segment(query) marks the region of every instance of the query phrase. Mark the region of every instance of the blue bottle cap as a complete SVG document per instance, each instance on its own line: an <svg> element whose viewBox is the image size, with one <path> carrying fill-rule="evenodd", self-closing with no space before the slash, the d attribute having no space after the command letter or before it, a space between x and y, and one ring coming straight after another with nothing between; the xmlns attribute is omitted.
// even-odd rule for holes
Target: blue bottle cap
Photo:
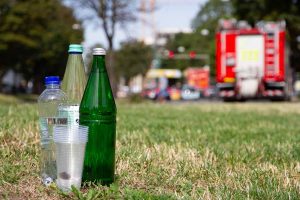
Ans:
<svg viewBox="0 0 300 200"><path fill-rule="evenodd" d="M53 84L59 85L60 84L60 80L59 76L48 76L44 78L45 82L46 85Z"/></svg>

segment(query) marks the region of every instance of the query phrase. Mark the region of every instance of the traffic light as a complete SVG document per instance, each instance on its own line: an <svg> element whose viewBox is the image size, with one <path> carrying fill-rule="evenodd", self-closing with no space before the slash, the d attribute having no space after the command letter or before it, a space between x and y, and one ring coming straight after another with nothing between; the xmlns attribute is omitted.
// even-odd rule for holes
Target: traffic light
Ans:
<svg viewBox="0 0 300 200"><path fill-rule="evenodd" d="M189 56L192 60L193 59L196 57L196 52L195 51L191 51L189 54Z"/></svg>
<svg viewBox="0 0 300 200"><path fill-rule="evenodd" d="M172 59L173 57L174 59L174 52L169 50L168 54L168 58Z"/></svg>

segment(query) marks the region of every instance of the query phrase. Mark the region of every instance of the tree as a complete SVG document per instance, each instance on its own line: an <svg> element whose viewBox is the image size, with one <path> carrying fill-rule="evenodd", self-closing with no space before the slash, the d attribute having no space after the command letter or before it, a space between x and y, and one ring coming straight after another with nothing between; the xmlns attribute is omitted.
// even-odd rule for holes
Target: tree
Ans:
<svg viewBox="0 0 300 200"><path fill-rule="evenodd" d="M131 41L129 42L123 43L120 49L116 53L116 72L121 76L125 78L126 84L127 84L130 79L135 76L139 74L145 75L150 66L152 58L152 49L150 46L146 46L143 42Z"/></svg>
<svg viewBox="0 0 300 200"><path fill-rule="evenodd" d="M35 84L36 92L40 92L44 76L49 75L63 75L66 63L67 55L67 48L70 43L77 43L82 41L82 30L75 30L71 27L75 24L79 23L73 16L72 10L62 5L60 1L56 0L29 0L25 1L19 0L12 1L6 0L0 4L0 10L6 10L0 14L0 50L1 64L0 66L2 74L9 68L19 72L23 73L27 80L33 79Z"/></svg>
<svg viewBox="0 0 300 200"><path fill-rule="evenodd" d="M184 47L185 51L182 53L187 54L188 54L192 51L193 51L197 54L209 54L210 52L210 42L207 42L207 36L202 36L199 32L195 31L196 32L188 33L179 33L175 34L175 36L167 42L166 47L167 49L172 51L177 54L180 53L178 50L179 47ZM199 67L210 64L207 60L186 59L180 60L168 59L166 59L162 61L162 68L175 68L177 69L184 70L188 67Z"/></svg>
<svg viewBox="0 0 300 200"><path fill-rule="evenodd" d="M162 62L163 67L167 68L171 66L183 70L190 66L203 66L204 64L210 64L210 69L211 75L214 76L215 72L215 32L218 22L220 18L230 18L232 15L232 7L230 2L224 2L220 0L211 0L200 6L199 11L191 23L193 29L193 33L180 33L176 34L174 38L168 41L166 48L173 51L177 54L177 49L180 45L184 47L186 53L193 51L204 54L209 54L209 63L207 61L192 60L173 61L175 60L166 60Z"/></svg>
<svg viewBox="0 0 300 200"><path fill-rule="evenodd" d="M205 3L201 8L194 19L193 18L192 25L193 29L199 34L200 32L200 35L203 30L208 30L208 34L200 40L198 44L205 48L210 56L210 72L213 77L215 74L215 31L217 27L219 19L224 18L231 18L232 16L232 8L231 1L214 0L210 0Z"/></svg>
<svg viewBox="0 0 300 200"><path fill-rule="evenodd" d="M84 59L85 69L86 73L89 74L91 70L92 66L93 56L93 49L96 48L103 48L103 45L101 44L95 44L86 51L85 52L86 55Z"/></svg>
<svg viewBox="0 0 300 200"><path fill-rule="evenodd" d="M114 39L117 25L121 25L121 26L125 27L128 22L134 21L135 18L133 14L134 9L133 6L133 1L129 0L79 0L80 5L79 6L80 10L77 9L78 12L82 13L82 8L87 10L90 15L83 16L83 19L86 20L94 19L98 22L100 21L101 25L106 37L108 43L109 57L108 55L109 60L108 65L108 70L113 91L114 94L116 94L117 86L113 61ZM70 1L76 4L73 5L79 5L75 3L79 1ZM75 9L76 11L76 6Z"/></svg>
<svg viewBox="0 0 300 200"><path fill-rule="evenodd" d="M87 10L89 14L83 16L79 14L83 20L88 20L95 19L96 22L100 22L102 28L105 34L106 38L108 42L108 50L114 50L114 39L117 25L121 25L121 26L125 27L127 23L135 20L135 16L133 14L134 9L133 4L131 0L80 0L78 5L77 1L71 0L68 2L74 2L75 9L78 13L82 13L82 8Z"/></svg>
<svg viewBox="0 0 300 200"><path fill-rule="evenodd" d="M192 28L195 30L201 28L205 28L212 32L214 32L215 29L220 18L228 18L232 17L232 6L230 1L214 0L210 0L200 7L200 9L196 16L192 21Z"/></svg>

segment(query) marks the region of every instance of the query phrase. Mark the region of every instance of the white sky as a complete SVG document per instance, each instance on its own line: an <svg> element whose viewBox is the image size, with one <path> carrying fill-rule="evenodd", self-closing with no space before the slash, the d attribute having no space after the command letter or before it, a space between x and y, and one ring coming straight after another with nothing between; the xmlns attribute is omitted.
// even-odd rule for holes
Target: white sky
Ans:
<svg viewBox="0 0 300 200"><path fill-rule="evenodd" d="M191 21L196 15L200 8L200 4L201 5L208 0L156 0L156 5L157 9L154 13L154 17L155 27L157 31L174 29L178 29L182 30L189 29L191 25ZM145 38L151 37L151 31L150 26L143 26L147 28L145 31L141 31L142 23L137 18L137 22L130 24L125 31L118 27L115 38L115 47L118 48L121 41L124 41L129 38L141 38L143 34ZM95 28L95 25L90 24L85 27L85 36L84 47L88 48L95 44L100 43L106 47L107 45L106 40L102 31L101 28ZM152 22L150 15L147 21ZM140 0L135 0L138 2Z"/></svg>

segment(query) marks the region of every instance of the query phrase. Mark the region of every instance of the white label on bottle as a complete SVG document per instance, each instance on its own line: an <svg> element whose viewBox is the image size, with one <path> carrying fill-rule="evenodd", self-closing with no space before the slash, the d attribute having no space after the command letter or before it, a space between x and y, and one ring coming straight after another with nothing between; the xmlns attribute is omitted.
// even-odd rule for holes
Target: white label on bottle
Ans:
<svg viewBox="0 0 300 200"><path fill-rule="evenodd" d="M40 117L39 120L39 124L40 128L41 138L42 140L46 140L52 138L52 134L51 132L54 124L55 125L66 125L68 120L67 118L57 117Z"/></svg>
<svg viewBox="0 0 300 200"><path fill-rule="evenodd" d="M58 114L59 118L66 118L67 120L67 124L70 125L79 125L79 105L72 105L70 106L59 106L58 110Z"/></svg>

